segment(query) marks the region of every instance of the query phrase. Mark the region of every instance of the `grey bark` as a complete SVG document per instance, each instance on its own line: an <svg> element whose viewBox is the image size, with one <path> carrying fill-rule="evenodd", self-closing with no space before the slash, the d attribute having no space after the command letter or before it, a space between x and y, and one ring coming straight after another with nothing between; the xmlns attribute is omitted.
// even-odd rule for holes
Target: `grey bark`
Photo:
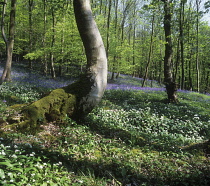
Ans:
<svg viewBox="0 0 210 186"><path fill-rule="evenodd" d="M0 80L0 84L1 84L5 81L11 81L11 70L12 62L13 48L14 44L15 26L15 22L16 4L16 0L12 0L11 3L10 18L9 31L9 35L8 39L7 39L5 34L3 30L3 32L4 36L3 36L6 46L6 51L7 57L6 62L3 73ZM4 3L7 3L7 1L5 0ZM4 19L2 24L3 25L4 23ZM3 12L4 13L5 9ZM3 28L4 30L4 27Z"/></svg>
<svg viewBox="0 0 210 186"><path fill-rule="evenodd" d="M107 85L107 62L106 51L99 31L93 17L90 4L90 0L74 0L74 8L75 16L78 28L85 50L87 61L86 71L84 75L80 80L78 84L73 86L78 89L79 88L75 86L80 86L80 88L76 94L78 99L77 101L76 110L74 111L73 118L77 120L81 118L91 111L101 100Z"/></svg>
<svg viewBox="0 0 210 186"><path fill-rule="evenodd" d="M76 20L79 32L84 45L87 61L86 73L76 82L68 86L61 88L56 89L51 92L46 96L37 101L36 101L29 105L19 105L14 108L20 119L15 125L11 124L8 128L14 128L20 130L24 132L30 130L33 134L40 126L40 118L43 123L57 120L62 121L67 115L78 122L80 122L101 100L107 85L107 60L105 48L99 31L95 22L93 18L91 9L90 4L90 0L74 0L74 8Z"/></svg>

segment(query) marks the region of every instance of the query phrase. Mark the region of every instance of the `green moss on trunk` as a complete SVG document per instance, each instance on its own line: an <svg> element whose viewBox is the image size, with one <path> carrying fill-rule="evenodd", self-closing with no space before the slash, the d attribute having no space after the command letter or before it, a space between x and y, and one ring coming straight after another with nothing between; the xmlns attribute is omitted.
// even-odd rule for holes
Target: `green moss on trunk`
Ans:
<svg viewBox="0 0 210 186"><path fill-rule="evenodd" d="M20 112L20 120L15 123L6 126L6 127L11 128L15 128L22 131L30 131L34 129L38 129L40 124L52 121L59 121L63 120L66 116L66 115L71 116L74 110L76 103L76 96L72 94L68 93L67 93L64 89L60 88L52 91L50 94L31 104L23 107L22 105L14 106L10 108L15 110L15 112Z"/></svg>

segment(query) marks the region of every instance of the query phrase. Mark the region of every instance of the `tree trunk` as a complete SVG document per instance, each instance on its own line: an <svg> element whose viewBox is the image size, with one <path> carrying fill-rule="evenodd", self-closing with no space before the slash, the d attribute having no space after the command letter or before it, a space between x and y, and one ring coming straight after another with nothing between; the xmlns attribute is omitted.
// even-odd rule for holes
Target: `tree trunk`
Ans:
<svg viewBox="0 0 210 186"><path fill-rule="evenodd" d="M56 31L55 30L55 23L56 25L55 21L56 23L55 18L56 20L55 15L54 8L52 8L52 30L53 34L52 35L51 48L53 51L54 47L56 34L55 36L56 32L55 34ZM51 76L54 80L56 77L54 65L54 53L52 50L50 53L50 66Z"/></svg>
<svg viewBox="0 0 210 186"><path fill-rule="evenodd" d="M132 45L133 43L132 50L133 50L132 53L133 56L132 57L133 71L132 76L135 77L136 73L135 65L136 61L135 59L136 59L135 53L136 45L136 24L137 26L136 22L137 24L136 17L137 19L136 15L137 13L136 6L134 6L133 15L134 19L133 20L133 41Z"/></svg>
<svg viewBox="0 0 210 186"><path fill-rule="evenodd" d="M118 39L118 35L116 34L118 34L117 30L118 22L118 0L115 0L114 5L115 16L114 21L114 26L115 34L114 32L116 39ZM117 66L116 68L117 64L117 55L116 51L115 51L113 59L112 73L111 80L114 80L115 77L114 77L116 70L117 72ZM116 48L118 46L115 46L115 50Z"/></svg>
<svg viewBox="0 0 210 186"><path fill-rule="evenodd" d="M42 43L44 49L46 45L46 31L47 17L46 6L47 8L46 1L47 0L43 0L43 2L44 10L43 8L44 14L44 18L43 16L44 20L43 18L44 29ZM43 68L44 66L43 71L45 75L46 76L47 76L48 70L48 68L47 55L45 51L44 52L43 66Z"/></svg>
<svg viewBox="0 0 210 186"><path fill-rule="evenodd" d="M107 21L107 29L106 44L106 51L107 57L108 59L109 49L109 43L110 31L110 27L111 15L112 1L113 0L109 0L108 16Z"/></svg>
<svg viewBox="0 0 210 186"><path fill-rule="evenodd" d="M86 71L84 75L76 82L66 87L61 88L53 90L50 94L35 102L27 106L20 107L20 105L10 107L13 109L22 110L18 113L21 113L18 123L6 127L12 128L12 126L17 127L24 130L28 129L34 133L38 127L40 123L49 121L60 120L64 119L67 115L77 121L79 121L85 117L101 100L107 85L107 60L105 48L99 31L95 22L93 18L89 0L74 0L74 8L76 20L79 32L83 42L86 54L87 62Z"/></svg>
<svg viewBox="0 0 210 186"><path fill-rule="evenodd" d="M180 26L179 24L180 30L180 39L181 55L181 70L182 68L181 73L181 89L183 90L185 87L185 70L184 66L185 68L184 53L184 35L183 31L184 17L184 8L185 2L182 0L180 3Z"/></svg>
<svg viewBox="0 0 210 186"><path fill-rule="evenodd" d="M3 36L6 46L6 53L7 57L6 62L3 73L0 80L0 84L1 84L5 81L11 81L11 72L12 58L14 42L15 28L15 20L16 4L16 0L12 0L11 3L10 19L9 32L9 37L7 40L4 32L4 31L1 33L5 36ZM2 30L5 30L4 29L4 25L3 27L4 22L4 18L2 16ZM6 3L7 1L4 2L3 15L5 12L4 7L5 9Z"/></svg>
<svg viewBox="0 0 210 186"><path fill-rule="evenodd" d="M33 47L32 38L33 29L32 24L32 14L33 4L33 0L29 0L28 4L29 2L29 13L28 11L29 15L29 53L32 52L32 45ZM32 69L32 61L33 60L29 59L29 68Z"/></svg>
<svg viewBox="0 0 210 186"><path fill-rule="evenodd" d="M199 93L200 89L200 71L199 56L199 12L201 0L196 0L196 14L197 12L196 21L196 65L197 81L197 90Z"/></svg>
<svg viewBox="0 0 210 186"><path fill-rule="evenodd" d="M164 3L164 14L165 12L164 18L164 22L165 40L166 41L165 48L164 67L164 80L168 97L168 102L177 102L177 94L176 96L177 86L175 80L173 80L172 71L172 63L173 49L172 45L171 22L171 15L172 17L171 10L171 6L172 0L162 0Z"/></svg>
<svg viewBox="0 0 210 186"><path fill-rule="evenodd" d="M82 113L85 115L91 111L98 103L101 99L103 95L106 88L107 82L107 60L106 53L102 39L99 31L93 18L90 5L89 0L74 0L74 7L76 20L78 27L85 49L87 61L87 64L85 78L89 85L89 90L85 90L82 94L78 102L77 110L80 111L76 114ZM78 117L75 115L74 113L74 117Z"/></svg>
<svg viewBox="0 0 210 186"><path fill-rule="evenodd" d="M145 72L142 84L142 87L144 87L145 83L146 80L148 75L149 67L151 60L152 55L153 43L154 28L154 25L155 15L153 12L152 19L152 27L151 34L150 43L149 52L148 59Z"/></svg>
<svg viewBox="0 0 210 186"><path fill-rule="evenodd" d="M2 11L1 26L2 36L6 46L7 46L7 40L5 32L5 27L4 29L5 23L5 18L6 10L7 0L4 0Z"/></svg>

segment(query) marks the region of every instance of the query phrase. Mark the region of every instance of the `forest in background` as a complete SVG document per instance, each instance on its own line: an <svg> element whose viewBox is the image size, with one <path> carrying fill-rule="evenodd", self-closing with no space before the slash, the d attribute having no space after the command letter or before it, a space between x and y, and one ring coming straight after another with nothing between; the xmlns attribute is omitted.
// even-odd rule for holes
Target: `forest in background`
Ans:
<svg viewBox="0 0 210 186"><path fill-rule="evenodd" d="M105 44L109 63L110 79L116 79L120 73L157 81L162 84L164 80L164 56L165 40L163 23L164 19L164 13L163 2L154 0L153 1L139 0L92 0L91 3L94 15ZM16 12L15 37L13 59L14 63L23 63L32 69L37 67L46 75L51 75L53 79L59 76L77 76L83 71L85 64L85 54L81 40L77 29L71 0L21 0L17 2ZM210 89L209 82L210 67L209 56L209 42L210 28L207 22L203 21L203 17L208 11L209 1L193 0L173 0L171 4L172 20L171 19L172 31L171 36L173 49L172 70L173 78L178 84L178 88L183 89L209 93ZM5 32L9 33L9 20L10 2L8 2L5 16ZM1 60L3 62L5 58L5 44L3 40L0 40ZM143 81L142 86L146 86Z"/></svg>

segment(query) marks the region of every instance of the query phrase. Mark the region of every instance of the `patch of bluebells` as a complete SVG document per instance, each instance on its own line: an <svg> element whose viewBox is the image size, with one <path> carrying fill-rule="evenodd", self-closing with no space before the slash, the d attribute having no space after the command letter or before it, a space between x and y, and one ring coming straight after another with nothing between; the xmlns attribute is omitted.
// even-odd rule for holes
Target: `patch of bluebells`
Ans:
<svg viewBox="0 0 210 186"><path fill-rule="evenodd" d="M34 72L26 71L22 69L18 68L13 68L12 71L12 79L15 81L32 85L35 87L43 88L52 89L60 88L68 85L74 82L73 78L69 80L70 79L59 78L53 79L50 77L43 76ZM113 82L108 84L106 89L109 90L140 90L145 92L154 91L166 91L164 85L160 85L157 81L153 80L148 80L146 81L151 83L151 81L154 86L155 87L141 87L141 84L143 80L143 78L133 77L129 75L120 75L120 78L119 78ZM178 89L178 92L189 93L193 91L190 91ZM0 74L2 74L3 70L3 66L0 66ZM110 77L111 73L109 72L108 76ZM209 92L206 95L210 96Z"/></svg>
<svg viewBox="0 0 210 186"><path fill-rule="evenodd" d="M32 85L36 87L39 87L53 89L63 87L68 85L74 82L72 81L74 80L65 80L61 78L52 79L52 78L44 76L41 75L33 72L23 72L25 71L18 69L17 71L14 67L12 70L12 77L13 81L21 82L22 83L26 83ZM3 70L3 69L0 65L0 74L2 74Z"/></svg>
<svg viewBox="0 0 210 186"><path fill-rule="evenodd" d="M135 90L150 91L165 91L165 88L161 87L160 88L154 87L145 87L135 86L124 84L113 84L109 83L107 86L107 90L112 90L110 89L116 90L120 89L121 90Z"/></svg>

